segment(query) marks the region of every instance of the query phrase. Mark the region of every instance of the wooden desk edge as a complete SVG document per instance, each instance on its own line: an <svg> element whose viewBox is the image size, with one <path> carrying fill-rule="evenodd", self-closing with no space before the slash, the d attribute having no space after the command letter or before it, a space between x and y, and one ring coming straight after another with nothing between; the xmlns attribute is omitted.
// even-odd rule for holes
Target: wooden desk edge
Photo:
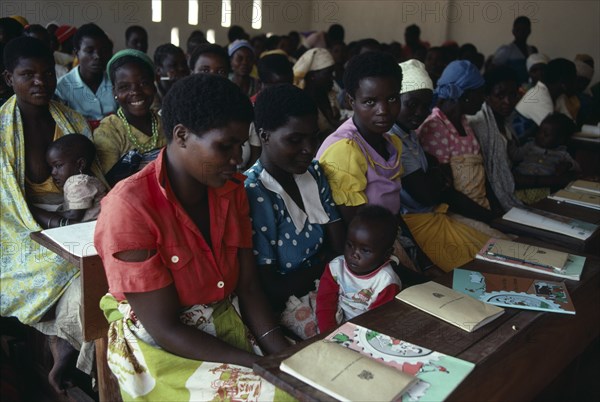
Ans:
<svg viewBox="0 0 600 402"><path fill-rule="evenodd" d="M32 232L29 237L42 246L53 252L79 268L81 277L83 334L85 341L92 341L106 336L108 331L108 324L100 308L98 303L101 297L108 292L108 284L101 260L98 255L80 257L72 254L62 248L41 232Z"/></svg>
<svg viewBox="0 0 600 402"><path fill-rule="evenodd" d="M483 367L495 366L495 360L512 362L519 357L509 353L501 353L497 351L511 351L513 347L518 347L522 350L528 351L531 334L544 333L544 324L559 321L562 329L569 329L576 319L580 329L574 336L579 343L572 352L563 350L561 356L553 361L553 367L562 371L600 332L600 321L583 328L581 324L591 317L590 312L599 305L590 305L590 296L600 288L600 263L598 257L588 256L590 260L586 262L586 269L580 282L565 281L575 285L577 292L571 295L580 315L570 316L553 313L513 309L509 311L516 312L505 320L501 317L477 331L481 331L490 326L497 327L483 338L455 356L463 360L475 363L477 368L449 395L448 400L462 400L466 397L473 399L478 391L471 390ZM255 364L253 368L257 374L303 401L325 400L328 396L295 378L279 370L279 362L309 343L303 342L278 355L265 357ZM543 378L535 377L536 386L526 390L533 397L552 381L553 377ZM495 386L500 388L508 397L514 393L514 387L510 389L496 383ZM562 280L542 275L550 280ZM507 274L516 274L518 270ZM527 271L522 274L527 277ZM498 267L497 264L490 265Z"/></svg>

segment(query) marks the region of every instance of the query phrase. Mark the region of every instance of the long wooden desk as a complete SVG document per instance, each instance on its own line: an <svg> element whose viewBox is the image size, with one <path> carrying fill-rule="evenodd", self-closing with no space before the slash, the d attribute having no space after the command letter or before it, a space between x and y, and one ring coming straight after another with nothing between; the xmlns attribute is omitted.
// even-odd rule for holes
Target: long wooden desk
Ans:
<svg viewBox="0 0 600 402"><path fill-rule="evenodd" d="M600 257L600 230L598 230L589 238L585 240L581 240L560 234L512 222L499 218L492 223L493 227L505 233L512 233L520 236L524 236L543 240L553 245L566 247L574 252L583 253L590 253ZM531 206L534 208L545 211L599 225L600 225L600 211L563 202L559 202L547 198Z"/></svg>
<svg viewBox="0 0 600 402"><path fill-rule="evenodd" d="M531 400L547 387L555 377L583 352L600 333L600 321L597 316L600 309L600 258L588 256L581 281L565 281L576 308L576 315L572 316L515 309L507 309L503 316L473 333L468 333L406 304L395 300L373 311L364 314L351 321L358 324L415 344L476 363L475 369L449 397L449 401ZM254 365L254 372L303 401L333 401L331 397L278 370L280 362L307 344L302 343L281 354L270 356L262 359ZM551 279L547 276L476 260L466 265L465 268L485 272ZM435 280L451 287L452 273L448 273ZM518 239L533 244L540 244L534 239Z"/></svg>
<svg viewBox="0 0 600 402"><path fill-rule="evenodd" d="M98 386L100 401L120 401L121 397L117 382L107 364L107 345L108 323L99 306L99 300L108 292L108 285L105 272L100 258L97 254L81 258L65 250L41 232L34 232L29 236L36 242L60 256L80 269L81 281L83 334L85 342L95 341L97 366Z"/></svg>

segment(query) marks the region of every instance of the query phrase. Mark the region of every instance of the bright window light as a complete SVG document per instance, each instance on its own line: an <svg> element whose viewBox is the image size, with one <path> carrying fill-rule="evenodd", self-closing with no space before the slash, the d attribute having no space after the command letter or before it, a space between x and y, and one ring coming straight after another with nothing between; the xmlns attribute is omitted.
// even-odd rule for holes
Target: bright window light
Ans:
<svg viewBox="0 0 600 402"><path fill-rule="evenodd" d="M231 4L231 0L222 0L222 9L221 26L224 27L230 27L231 25L231 15L232 11Z"/></svg>
<svg viewBox="0 0 600 402"><path fill-rule="evenodd" d="M198 15L199 7L198 0L189 0L188 3L188 24L191 25L198 25Z"/></svg>
<svg viewBox="0 0 600 402"><path fill-rule="evenodd" d="M262 0L253 0L252 15L252 28L257 30L262 28Z"/></svg>
<svg viewBox="0 0 600 402"><path fill-rule="evenodd" d="M161 22L162 18L162 0L152 0L151 7L152 5L152 21L155 22Z"/></svg>
<svg viewBox="0 0 600 402"><path fill-rule="evenodd" d="M208 29L206 33L206 38L209 43L214 44L216 41L215 34L215 30L213 29Z"/></svg>
<svg viewBox="0 0 600 402"><path fill-rule="evenodd" d="M179 28L177 27L173 27L171 30L171 43L176 46L179 46L180 41L179 38Z"/></svg>

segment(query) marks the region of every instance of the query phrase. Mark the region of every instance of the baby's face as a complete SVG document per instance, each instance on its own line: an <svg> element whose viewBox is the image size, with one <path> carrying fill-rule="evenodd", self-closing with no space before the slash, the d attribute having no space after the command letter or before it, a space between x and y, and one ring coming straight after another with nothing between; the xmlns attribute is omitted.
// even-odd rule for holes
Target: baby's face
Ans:
<svg viewBox="0 0 600 402"><path fill-rule="evenodd" d="M69 177L81 173L76 158L63 151L54 148L49 151L46 158L48 164L51 168L51 175L57 187L62 188Z"/></svg>
<svg viewBox="0 0 600 402"><path fill-rule="evenodd" d="M559 132L559 128L553 124L546 122L542 122L536 134L535 139L535 143L540 147L546 149L553 149L563 144L563 135Z"/></svg>
<svg viewBox="0 0 600 402"><path fill-rule="evenodd" d="M382 228L377 225L370 224L367 222L355 221L349 226L344 253L345 260L348 267L352 272L358 275L364 275L369 273L381 266L385 262L389 256L389 251L385 246L385 242L382 235Z"/></svg>

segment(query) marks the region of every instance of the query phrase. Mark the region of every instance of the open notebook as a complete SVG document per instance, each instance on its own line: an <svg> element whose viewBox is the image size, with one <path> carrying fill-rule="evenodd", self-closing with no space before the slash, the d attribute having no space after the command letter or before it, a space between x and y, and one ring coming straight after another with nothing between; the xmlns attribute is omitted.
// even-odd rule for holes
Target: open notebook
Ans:
<svg viewBox="0 0 600 402"><path fill-rule="evenodd" d="M85 257L97 255L97 251L94 245L94 233L96 225L96 221L92 221L44 230L41 232L52 240L62 248L72 254L78 257Z"/></svg>

